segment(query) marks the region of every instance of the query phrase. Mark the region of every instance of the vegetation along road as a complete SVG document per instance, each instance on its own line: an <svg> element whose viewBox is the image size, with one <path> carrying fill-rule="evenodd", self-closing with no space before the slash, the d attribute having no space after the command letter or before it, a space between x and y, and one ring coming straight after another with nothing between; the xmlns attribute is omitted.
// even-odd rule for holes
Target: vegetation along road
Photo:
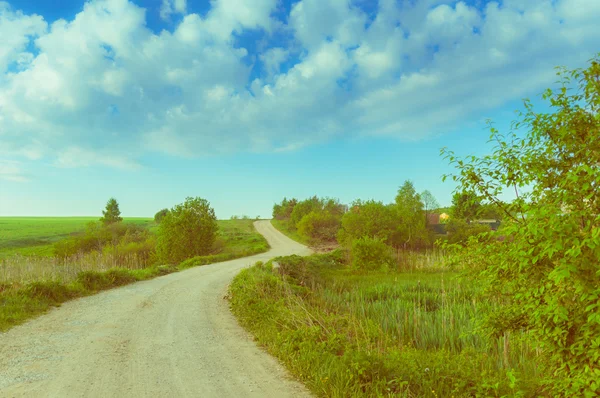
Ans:
<svg viewBox="0 0 600 398"><path fill-rule="evenodd" d="M276 361L257 347L230 314L225 296L228 284L238 271L258 261L265 261L276 256L294 254L310 254L309 249L279 233L268 221L257 221L255 225L258 231L266 237L272 249L266 253L226 262L198 267L65 303L60 308L0 335L0 396L16 397L126 396L131 397L187 396L218 397L299 397L310 395L303 387L290 379Z"/></svg>

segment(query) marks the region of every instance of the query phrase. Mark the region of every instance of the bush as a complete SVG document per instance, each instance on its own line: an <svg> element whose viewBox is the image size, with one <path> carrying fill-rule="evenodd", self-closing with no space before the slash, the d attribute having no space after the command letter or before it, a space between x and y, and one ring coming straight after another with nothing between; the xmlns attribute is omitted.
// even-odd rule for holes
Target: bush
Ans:
<svg viewBox="0 0 600 398"><path fill-rule="evenodd" d="M388 269L394 266L395 261L393 256L392 249L381 240L367 237L364 237L359 239L355 239L352 243L352 248L351 252L352 258L352 266L358 269L375 270L384 269Z"/></svg>
<svg viewBox="0 0 600 398"><path fill-rule="evenodd" d="M519 131L502 134L491 125L490 142L498 142L488 156L459 158L451 151L443 151L459 172L451 177L459 182L461 190L474 192L491 203L498 203L506 216L503 234L509 238L500 243L471 239L464 248L458 247L454 263L467 265L464 271L470 271L490 299L501 297L513 322L497 322L498 318L491 314L486 325L489 333L502 333L516 327L528 330L525 336L531 345L540 348L540 373L550 396L572 396L583 397L600 396L600 286L598 282L600 258L600 115L600 53L586 70L559 69L560 89L547 89L542 98L549 101L551 112L535 111L531 101L525 101L525 110L511 126ZM498 197L508 187L514 188L518 196L510 203L502 203ZM518 192L517 187L527 187L526 192Z"/></svg>
<svg viewBox="0 0 600 398"><path fill-rule="evenodd" d="M164 217L168 214L169 210L165 208L157 212L154 217L154 221L158 224L160 224L160 223Z"/></svg>
<svg viewBox="0 0 600 398"><path fill-rule="evenodd" d="M206 199L187 197L185 202L176 206L163 218L158 231L157 254L160 261L176 264L190 257L206 255L210 253L216 238L218 228L214 211Z"/></svg>
<svg viewBox="0 0 600 398"><path fill-rule="evenodd" d="M297 226L298 232L301 235L313 241L334 242L336 241L336 236L341 224L341 216L324 211L313 211L302 218Z"/></svg>
<svg viewBox="0 0 600 398"><path fill-rule="evenodd" d="M479 235L483 233L490 232L491 230L490 226L488 225L473 223L468 223L464 220L458 219L454 219L449 220L447 224L447 242L451 244L458 244L465 245L470 237Z"/></svg>
<svg viewBox="0 0 600 398"><path fill-rule="evenodd" d="M350 211L344 214L341 220L341 228L338 234L338 241L343 244L350 246L355 239L359 239L365 237L382 240L389 243L398 225L397 213L392 206L371 200L365 202L357 201L352 204Z"/></svg>

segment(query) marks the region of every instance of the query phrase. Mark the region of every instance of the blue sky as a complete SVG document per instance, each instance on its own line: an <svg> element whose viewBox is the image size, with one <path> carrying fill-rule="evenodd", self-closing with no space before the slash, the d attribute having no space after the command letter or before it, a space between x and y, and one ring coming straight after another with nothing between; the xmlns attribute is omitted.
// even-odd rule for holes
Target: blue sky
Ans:
<svg viewBox="0 0 600 398"><path fill-rule="evenodd" d="M99 215L108 197L117 197L124 216L151 216L160 209L182 202L187 195L208 198L220 219L240 215L269 217L273 204L285 196L303 198L313 195L336 197L346 203L359 198L392 201L399 185L409 178L419 191L429 189L443 206L449 204L454 185L441 182L441 175L451 171L438 152L444 145L461 154L484 154L489 150L484 120L491 117L501 129L507 128L524 96L534 99L555 81L554 66L581 67L600 49L600 2L596 0L538 0L522 1L378 0L245 0L94 0L88 1L0 0L0 215Z"/></svg>

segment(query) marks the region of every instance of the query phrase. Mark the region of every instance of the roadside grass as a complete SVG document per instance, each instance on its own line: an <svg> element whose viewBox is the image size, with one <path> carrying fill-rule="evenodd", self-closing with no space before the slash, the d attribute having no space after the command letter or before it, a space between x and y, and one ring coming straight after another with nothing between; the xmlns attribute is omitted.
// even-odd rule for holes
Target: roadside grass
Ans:
<svg viewBox="0 0 600 398"><path fill-rule="evenodd" d="M176 265L153 265L147 264L136 256L127 257L124 262L120 259L120 266L116 267L116 260L112 254L95 252L80 255L63 260L52 257L36 257L14 256L0 259L0 331L4 331L70 299L90 295L103 290L175 272L195 266L230 260L267 251L269 246L264 237L254 229L252 220L219 220L219 237L213 255L195 257Z"/></svg>
<svg viewBox="0 0 600 398"><path fill-rule="evenodd" d="M53 244L57 241L81 233L85 230L86 224L92 221L98 221L100 217L0 217L0 259L15 255L32 256L44 256L48 257L53 255ZM155 222L150 218L131 218L124 218L124 222L150 227Z"/></svg>
<svg viewBox="0 0 600 398"><path fill-rule="evenodd" d="M435 397L484 396L543 396L539 386L538 356L534 350L522 343L519 335L490 338L478 335L476 325L477 314L486 306L494 304L479 299L477 287L461 285L453 273L433 269L409 273L376 271L368 272L354 270L347 265L346 255L339 250L328 254L303 258L296 256L285 257L241 271L230 286L231 309L241 322L270 353L277 357L319 397L375 396Z"/></svg>

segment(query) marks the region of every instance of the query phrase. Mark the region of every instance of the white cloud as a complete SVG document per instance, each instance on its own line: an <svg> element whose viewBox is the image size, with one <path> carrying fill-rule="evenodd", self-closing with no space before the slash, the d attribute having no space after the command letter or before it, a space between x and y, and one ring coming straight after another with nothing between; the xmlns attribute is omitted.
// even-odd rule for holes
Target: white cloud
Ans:
<svg viewBox="0 0 600 398"><path fill-rule="evenodd" d="M370 19L354 2L303 0L294 4L286 27L272 17L278 0L215 0L205 17L187 13L186 1L168 0L168 14L184 14L172 30L155 34L145 26L145 10L126 0L92 0L72 21L58 20L48 27L41 17L24 15L0 1L0 156L14 156L30 161L49 160L63 167L108 166L131 170L140 167L136 160L149 151L181 156L194 156L235 151L288 151L341 135L388 135L412 140L439 133L512 100L534 95L554 82L554 65L582 66L599 47L600 35L595 22L600 19L599 3L592 0L538 0L526 2L507 0L478 9L463 2L428 0L418 2L381 0L377 15ZM261 40L267 41L279 32L291 35L274 47L258 43L250 53L235 37L248 30L266 32ZM586 13L577 12L571 5L587 6ZM28 45L36 46L39 54L30 53Z"/></svg>
<svg viewBox="0 0 600 398"><path fill-rule="evenodd" d="M162 20L169 21L172 14L185 14L187 9L187 0L162 0L160 11L160 16Z"/></svg>

